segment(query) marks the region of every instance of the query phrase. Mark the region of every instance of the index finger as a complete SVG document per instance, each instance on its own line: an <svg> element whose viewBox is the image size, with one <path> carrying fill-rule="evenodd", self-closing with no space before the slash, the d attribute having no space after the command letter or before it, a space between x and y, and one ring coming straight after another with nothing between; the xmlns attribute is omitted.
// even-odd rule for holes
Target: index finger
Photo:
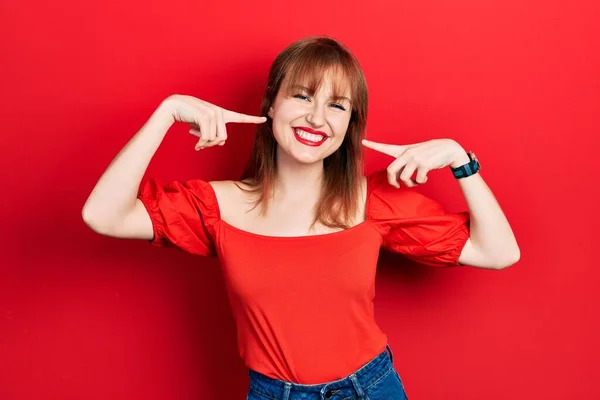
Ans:
<svg viewBox="0 0 600 400"><path fill-rule="evenodd" d="M399 146L370 141L363 138L362 143L364 146L393 157L397 157L397 152L398 154L397 147Z"/></svg>
<svg viewBox="0 0 600 400"><path fill-rule="evenodd" d="M253 116L235 112L233 111L223 109L224 123L249 123L260 124L266 122L267 118L259 116Z"/></svg>

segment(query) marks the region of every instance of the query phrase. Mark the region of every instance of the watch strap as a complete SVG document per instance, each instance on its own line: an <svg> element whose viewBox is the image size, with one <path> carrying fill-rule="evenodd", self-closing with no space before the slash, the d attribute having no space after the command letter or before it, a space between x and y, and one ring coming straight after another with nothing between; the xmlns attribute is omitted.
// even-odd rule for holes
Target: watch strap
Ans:
<svg viewBox="0 0 600 400"><path fill-rule="evenodd" d="M468 151L468 155L470 159L470 162L461 166L454 168L450 167L455 178L458 179L464 178L472 175L476 173L481 169L478 161L475 155L472 151Z"/></svg>

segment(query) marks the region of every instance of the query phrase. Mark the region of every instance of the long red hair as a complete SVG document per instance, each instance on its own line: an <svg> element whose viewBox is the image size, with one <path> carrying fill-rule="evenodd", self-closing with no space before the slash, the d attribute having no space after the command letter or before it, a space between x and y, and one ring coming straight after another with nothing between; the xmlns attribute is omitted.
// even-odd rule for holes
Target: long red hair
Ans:
<svg viewBox="0 0 600 400"><path fill-rule="evenodd" d="M298 84L308 87L312 93L317 92L327 71L335 72L333 86L334 96L343 96L347 90L350 94L352 107L350 120L346 135L339 149L324 159L324 176L321 197L316 210L313 225L318 222L332 228L349 228L358 211L363 162L361 144L364 134L367 116L368 100L366 80L359 62L349 50L336 40L328 37L312 37L296 41L283 50L276 58L271 67L265 92L261 106L261 114L269 119L265 124L258 125L251 156L242 175L242 181L249 183L253 188L249 190L258 194L256 205L261 205L261 214L266 212L272 192L277 170L276 159L277 144L272 131L272 121L267 115L280 89L291 95L291 88Z"/></svg>

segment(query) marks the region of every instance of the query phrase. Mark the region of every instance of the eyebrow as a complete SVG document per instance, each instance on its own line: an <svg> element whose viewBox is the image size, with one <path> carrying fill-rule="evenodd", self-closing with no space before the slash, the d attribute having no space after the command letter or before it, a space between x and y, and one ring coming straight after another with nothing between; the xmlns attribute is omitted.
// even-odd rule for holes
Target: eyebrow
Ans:
<svg viewBox="0 0 600 400"><path fill-rule="evenodd" d="M307 87L300 85L292 85L291 88L294 89L299 89L305 91L311 95L311 96L314 95L314 92L312 91ZM346 100L351 103L352 103L351 99L345 96L331 96L330 99L335 100Z"/></svg>

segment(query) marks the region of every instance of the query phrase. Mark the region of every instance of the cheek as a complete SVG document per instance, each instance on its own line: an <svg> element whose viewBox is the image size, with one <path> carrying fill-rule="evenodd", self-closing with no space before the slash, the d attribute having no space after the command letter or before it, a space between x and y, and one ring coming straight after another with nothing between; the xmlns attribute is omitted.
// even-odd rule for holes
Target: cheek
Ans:
<svg viewBox="0 0 600 400"><path fill-rule="evenodd" d="M285 131L298 116L298 111L294 112L294 108L285 105L281 105L273 109L273 130L275 135L282 135Z"/></svg>
<svg viewBox="0 0 600 400"><path fill-rule="evenodd" d="M345 139L348 134L349 123L350 117L345 117L340 116L334 120L330 122L332 130L334 131L334 139L332 142L332 147L333 151L337 151L341 146Z"/></svg>
<svg viewBox="0 0 600 400"><path fill-rule="evenodd" d="M338 115L331 119L331 124L332 128L336 134L336 136L339 136L342 140L347 133L349 126L350 116L346 115Z"/></svg>
<svg viewBox="0 0 600 400"><path fill-rule="evenodd" d="M303 112L302 108L296 103L292 100L284 99L286 100L281 100L276 103L273 109L273 115L275 120L283 122L289 122L296 118L300 117Z"/></svg>

